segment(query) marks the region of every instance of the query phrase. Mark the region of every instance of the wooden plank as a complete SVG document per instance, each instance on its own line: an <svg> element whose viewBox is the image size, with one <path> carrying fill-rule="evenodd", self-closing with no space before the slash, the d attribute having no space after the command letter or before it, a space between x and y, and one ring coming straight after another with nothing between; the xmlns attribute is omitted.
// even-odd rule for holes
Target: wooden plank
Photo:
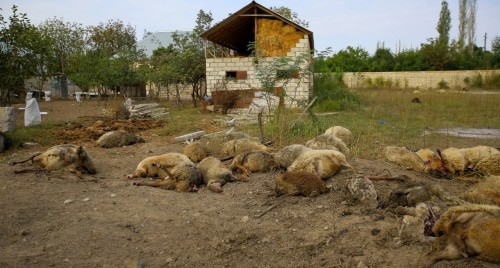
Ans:
<svg viewBox="0 0 500 268"><path fill-rule="evenodd" d="M193 139L203 136L206 134L205 131L197 131L199 132L195 132L180 136L176 137L175 138L176 141L181 142L187 141Z"/></svg>

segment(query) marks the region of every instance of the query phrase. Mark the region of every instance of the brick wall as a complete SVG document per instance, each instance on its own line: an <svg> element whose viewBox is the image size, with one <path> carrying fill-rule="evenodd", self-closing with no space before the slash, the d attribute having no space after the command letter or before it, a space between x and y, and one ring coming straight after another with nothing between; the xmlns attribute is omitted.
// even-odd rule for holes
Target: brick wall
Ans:
<svg viewBox="0 0 500 268"><path fill-rule="evenodd" d="M469 87L465 81L467 79L472 82L477 75L481 75L482 79L496 75L500 75L500 70L469 70L467 71L426 71L404 72L362 72L358 73L348 72L344 73L343 79L345 84L350 88L366 88L368 85L367 81L369 79L373 80L382 78L386 81L390 79L394 87L405 88L412 88L426 90L439 88L439 83L444 80L451 89L461 89Z"/></svg>
<svg viewBox="0 0 500 268"><path fill-rule="evenodd" d="M212 91L219 90L230 90L253 89L257 89L262 87L260 82L257 77L253 62L254 57L231 57L229 58L208 58L206 62L207 94L210 95ZM279 83L275 87L283 87L286 91L288 96L284 99L287 106L297 106L297 102L293 100L306 101L312 91L312 81L310 74L301 74L299 78L294 78L287 80L287 84ZM306 53L309 53L310 49L309 40L306 34L287 55L293 59ZM226 79L226 71L241 71L246 72L246 79ZM258 63L261 64L266 64L273 61L273 58L266 58ZM307 63L300 67L304 68Z"/></svg>

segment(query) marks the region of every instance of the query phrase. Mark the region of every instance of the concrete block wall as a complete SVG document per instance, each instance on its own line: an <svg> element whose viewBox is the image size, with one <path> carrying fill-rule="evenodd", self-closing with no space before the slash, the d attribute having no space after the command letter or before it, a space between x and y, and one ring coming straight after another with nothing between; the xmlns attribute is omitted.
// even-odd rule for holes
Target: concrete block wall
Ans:
<svg viewBox="0 0 500 268"><path fill-rule="evenodd" d="M254 57L231 57L229 58L208 58L206 61L206 70L207 94L210 95L212 91L219 90L231 90L254 89L262 88L260 80L257 77L253 61ZM276 87L283 87L289 96L284 99L287 106L297 106L297 102L292 99L294 98L303 102L307 101L312 91L312 83L311 74L300 74L300 78L296 78L288 79L286 84L281 83L277 83ZM295 47L291 49L291 51L287 53L287 57L291 57L292 61L296 58L310 51L308 36L304 34L304 38L299 40ZM247 79L225 79L226 71L247 71ZM268 64L277 58L270 57L260 61L259 64ZM308 64L305 61L301 67L302 69Z"/></svg>
<svg viewBox="0 0 500 268"><path fill-rule="evenodd" d="M369 77L373 81L378 78L382 78L385 80L391 80L394 86L397 84L399 88L409 88L426 90L439 88L439 83L444 80L451 89L461 89L469 87L465 81L467 79L472 82L475 77L481 75L483 80L487 77L495 75L500 75L500 70L466 70L464 71L425 71L403 72L346 72L343 77L344 83L350 88L365 88L367 85L366 81Z"/></svg>

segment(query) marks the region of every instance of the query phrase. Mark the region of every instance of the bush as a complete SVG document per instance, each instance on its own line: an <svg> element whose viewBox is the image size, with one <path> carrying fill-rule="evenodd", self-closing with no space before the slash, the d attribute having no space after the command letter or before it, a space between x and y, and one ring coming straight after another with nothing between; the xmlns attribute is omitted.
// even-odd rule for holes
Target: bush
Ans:
<svg viewBox="0 0 500 268"><path fill-rule="evenodd" d="M474 76L472 81L471 86L475 88L482 88L484 84L483 82L483 78L482 78L481 74L476 74L478 75Z"/></svg>
<svg viewBox="0 0 500 268"><path fill-rule="evenodd" d="M441 80L438 84L438 88L441 89L449 89L449 86L447 82L443 80Z"/></svg>
<svg viewBox="0 0 500 268"><path fill-rule="evenodd" d="M500 90L500 74L495 74L497 75L486 76L485 79L484 83L484 87L488 89L493 89Z"/></svg>
<svg viewBox="0 0 500 268"><path fill-rule="evenodd" d="M319 112L338 111L351 111L357 109L361 102L359 96L355 93L346 88L346 86L343 82L342 77L342 73L338 72L333 75L331 74L320 74L315 76L314 87L314 94L318 99L315 105L314 109Z"/></svg>

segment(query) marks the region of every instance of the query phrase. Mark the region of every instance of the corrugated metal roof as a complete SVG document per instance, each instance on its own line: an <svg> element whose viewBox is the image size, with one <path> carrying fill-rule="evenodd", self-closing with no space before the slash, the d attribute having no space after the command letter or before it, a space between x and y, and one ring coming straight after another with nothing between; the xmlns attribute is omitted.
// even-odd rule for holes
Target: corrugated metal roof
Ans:
<svg viewBox="0 0 500 268"><path fill-rule="evenodd" d="M141 40L137 42L137 45L138 49L143 49L147 57L151 57L153 53L153 51L161 47L167 47L171 44L173 44L173 42L172 35L176 32L156 32L152 34ZM191 32L185 31L178 31L178 33L183 34L189 33Z"/></svg>
<svg viewBox="0 0 500 268"><path fill-rule="evenodd" d="M253 1L252 2L224 20L202 34L201 37L214 43L234 50L241 54L248 54L248 44L255 41L256 18L269 18L281 20L285 23L293 26L298 30L308 35L311 49L314 49L313 33L307 29L291 21Z"/></svg>

